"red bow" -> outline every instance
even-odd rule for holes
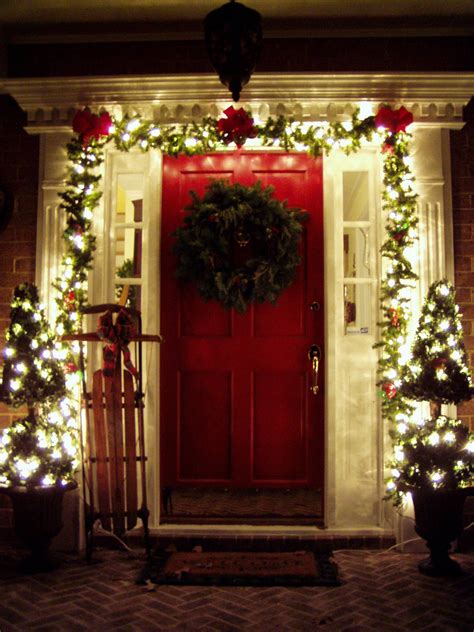
[[[218,119],[217,128],[222,137],[224,143],[229,144],[234,141],[239,149],[245,142],[247,138],[255,138],[257,135],[257,130],[254,124],[253,118],[242,108],[235,110],[232,105],[223,111],[227,118]]]
[[[124,359],[124,365],[131,374],[137,377],[138,373],[131,360],[131,355],[128,346],[129,342],[137,334],[131,318],[127,312],[123,309],[119,311],[115,325],[113,323],[113,317],[110,311],[105,312],[99,319],[97,331],[98,337],[107,343],[103,349],[103,375],[106,377],[113,377],[117,361],[120,351],[122,351]]]
[[[375,127],[377,128],[382,127],[389,130],[393,134],[406,130],[406,127],[413,122],[413,114],[407,110],[403,105],[397,110],[393,110],[389,107],[385,106],[380,109],[376,115],[375,120]]]
[[[79,134],[82,139],[83,146],[86,146],[92,138],[99,139],[100,136],[107,136],[110,132],[110,127],[114,124],[108,112],[102,112],[99,116],[90,112],[89,108],[84,108],[82,111],[78,110],[73,119],[73,131]]]

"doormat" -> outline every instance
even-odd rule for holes
[[[160,521],[164,524],[240,524],[307,524],[314,525],[322,522],[322,511],[321,492],[316,489],[299,488],[295,489],[235,489],[206,487],[202,488],[171,488],[162,489],[163,510]]]
[[[190,585],[251,586],[339,586],[338,569],[330,553],[317,553],[307,550],[288,552],[206,552],[199,550],[184,552],[156,552],[136,582],[143,584],[151,582],[155,584]]]

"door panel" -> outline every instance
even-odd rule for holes
[[[307,423],[304,409],[306,378],[305,374],[292,371],[266,372],[255,372],[254,381],[253,406],[254,413],[253,424],[253,481],[260,485],[266,482],[292,482],[305,481],[306,461],[300,457],[304,455],[307,440],[306,433]],[[271,405],[268,404],[271,397]]]
[[[192,479],[229,482],[231,478],[231,446],[232,434],[231,421],[232,417],[231,404],[231,375],[229,371],[182,371],[179,375],[179,391],[178,430],[179,444],[178,453],[179,459],[178,470],[184,479]],[[196,455],[207,454],[207,459],[196,459]]]
[[[260,154],[239,152],[196,157],[164,158],[161,282],[161,327],[166,341],[161,350],[161,456],[163,485],[221,485],[241,487],[262,486],[322,486],[324,442],[323,423],[324,397],[323,364],[320,373],[320,391],[316,397],[309,393],[310,365],[306,354],[311,343],[322,345],[324,338],[323,310],[310,311],[311,301],[323,301],[322,162],[299,154]],[[280,296],[276,306],[255,304],[244,314],[224,310],[217,302],[204,303],[192,285],[178,283],[175,277],[176,260],[172,253],[173,239],[169,234],[182,223],[191,188],[201,195],[210,178],[222,178],[248,185],[260,180],[264,186],[272,185],[278,198],[308,211],[310,218],[304,225],[304,235],[300,246],[302,258],[295,283]]]

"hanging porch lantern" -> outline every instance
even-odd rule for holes
[[[256,66],[260,54],[262,37],[261,17],[258,12],[245,6],[241,3],[230,0],[230,2],[211,12],[206,16],[204,23],[205,38],[207,50],[210,60],[222,83],[231,91],[233,100],[238,102],[243,85],[247,84]]]

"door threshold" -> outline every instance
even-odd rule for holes
[[[241,516],[234,515],[230,517],[202,516],[161,516],[160,525],[180,525],[184,526],[189,525],[231,525],[240,526],[244,525],[263,526],[312,526],[320,528],[324,528],[324,521],[322,517],[318,516],[311,517],[305,516],[300,517],[296,516],[292,517],[254,516],[245,515]]]

